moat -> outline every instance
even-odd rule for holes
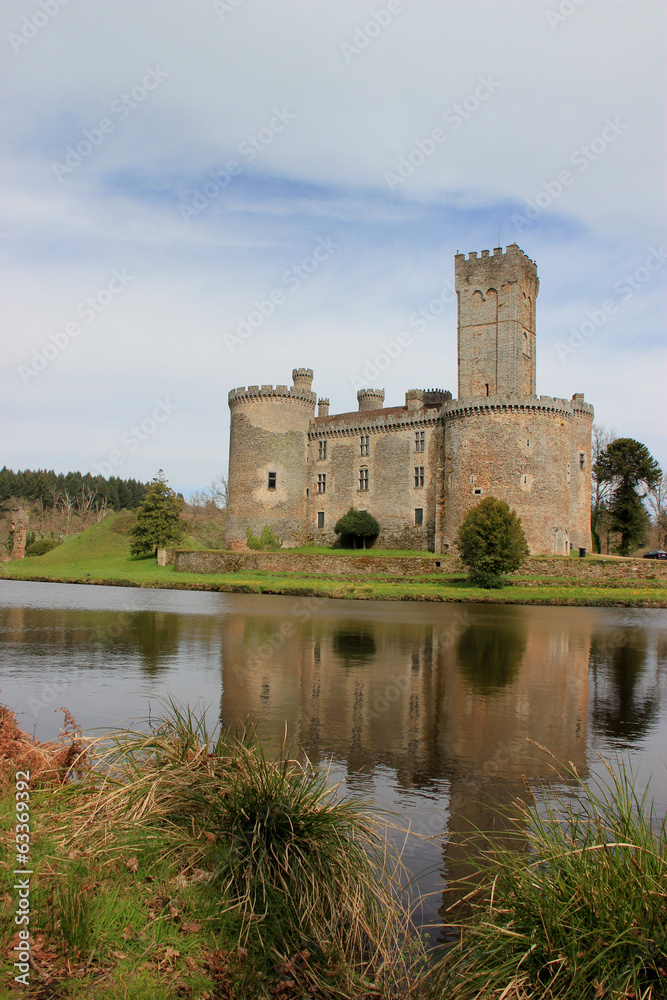
[[[113,727],[160,712],[159,698],[205,703],[211,725],[219,718],[226,727],[250,715],[266,738],[279,746],[286,727],[290,741],[317,764],[331,765],[331,780],[344,780],[348,791],[396,814],[397,821],[434,840],[409,842],[405,859],[422,893],[432,893],[424,913],[425,922],[437,922],[449,870],[458,857],[457,837],[470,823],[488,829],[497,818],[494,809],[525,793],[523,775],[549,783],[553,774],[537,742],[585,773],[601,770],[598,755],[628,757],[642,787],[649,775],[658,815],[667,810],[667,610],[644,609],[560,608],[476,605],[436,605],[147,590],[4,581],[0,584],[1,702],[16,708],[23,729],[45,739],[55,735],[63,718],[53,710],[64,704],[85,730]]]

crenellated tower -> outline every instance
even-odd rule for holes
[[[527,397],[536,395],[536,360],[535,307],[539,286],[536,265],[515,243],[504,251],[497,247],[491,256],[488,250],[482,251],[480,256],[475,252],[455,255],[455,285],[458,303],[458,400],[481,396]]]
[[[228,548],[245,548],[247,527],[258,537],[265,525],[270,525],[287,546],[302,542],[306,522],[308,429],[315,412],[316,394],[311,391],[313,373],[311,369],[300,368],[293,371],[293,385],[258,385],[237,388],[229,392],[229,404],[231,413],[227,516],[225,543]]]

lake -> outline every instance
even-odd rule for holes
[[[426,895],[422,921],[436,924],[449,874],[460,861],[459,837],[473,824],[482,830],[500,824],[496,809],[525,794],[524,775],[532,783],[555,780],[548,757],[533,744],[540,744],[560,759],[573,762],[582,775],[602,773],[599,755],[628,759],[642,788],[651,775],[652,796],[661,817],[667,809],[667,610],[353,601],[0,581],[0,701],[16,709],[21,727],[43,739],[56,736],[63,716],[53,710],[65,705],[85,731],[125,725],[159,712],[163,697],[204,705],[210,722],[232,727],[247,716],[257,719],[261,733],[278,748],[284,735],[313,762],[331,767],[331,781],[342,781],[349,791],[396,815],[396,821],[433,840],[410,839],[403,855],[418,891]]]

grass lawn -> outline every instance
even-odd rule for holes
[[[415,577],[389,577],[370,575],[364,578],[301,573],[280,574],[247,570],[225,574],[176,573],[172,566],[158,567],[154,557],[130,557],[129,552],[129,533],[135,515],[122,513],[109,516],[99,524],[72,538],[45,555],[2,564],[1,578],[104,584],[113,585],[251,593],[266,593],[356,599],[548,604],[653,607],[667,607],[667,585],[661,580],[594,581],[590,583],[546,576],[512,577],[502,590],[485,590],[471,586],[463,574],[438,574]],[[433,553],[386,552],[371,550],[376,555],[427,555],[433,558]],[[320,551],[330,554],[332,550],[307,547],[301,551]],[[353,557],[369,553],[357,550],[349,553]],[[193,542],[192,548],[203,548]]]

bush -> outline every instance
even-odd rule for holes
[[[468,568],[470,580],[473,584],[488,589],[502,586],[501,574],[514,571],[519,568],[529,553],[520,519],[507,503],[488,496],[468,513],[461,526],[456,540],[464,565]]]
[[[479,997],[547,997],[551,1000],[573,1000],[577,998],[642,998],[656,1000],[666,996],[667,943],[664,936],[667,923],[667,821],[659,824],[645,792],[638,796],[634,775],[623,765],[609,772],[609,780],[581,781],[573,764],[554,766],[566,789],[555,797],[548,788],[541,788],[543,803],[516,803],[516,850],[498,846],[488,834],[484,861],[470,859],[484,878],[484,888],[473,904],[474,915],[463,923],[461,939],[441,963],[440,995],[456,1000],[475,1000]]]
[[[359,511],[351,507],[347,513],[337,521],[334,530],[336,534],[340,536],[340,544],[344,547],[358,547],[357,543],[361,540],[364,548],[366,548],[366,539],[375,540],[379,534],[380,530],[379,522],[366,511]]]
[[[27,546],[25,553],[26,557],[40,556],[47,553],[56,547],[58,543],[52,539],[40,539]]]
[[[213,883],[220,908],[237,916],[241,941],[261,940],[263,947],[289,957],[306,947],[315,961],[328,969],[342,962],[378,971],[395,961],[401,919],[392,897],[391,877],[384,869],[393,863],[380,826],[359,800],[343,796],[327,780],[328,772],[290,758],[286,751],[277,759],[269,757],[252,728],[241,728],[236,735],[224,730],[208,731],[205,716],[168,700],[166,713],[152,719],[151,729],[113,733],[100,759],[100,771],[107,770],[113,814],[104,816],[119,836],[125,831],[139,837],[142,830],[160,829],[172,839],[174,849],[184,850],[192,868],[205,854],[213,863]],[[207,840],[190,835],[205,830]],[[91,812],[100,807],[91,801]]]
[[[275,535],[271,527],[265,525],[259,538],[254,535],[250,527],[248,527],[246,535],[248,548],[252,550],[261,551],[276,551],[282,548],[283,540]]]

